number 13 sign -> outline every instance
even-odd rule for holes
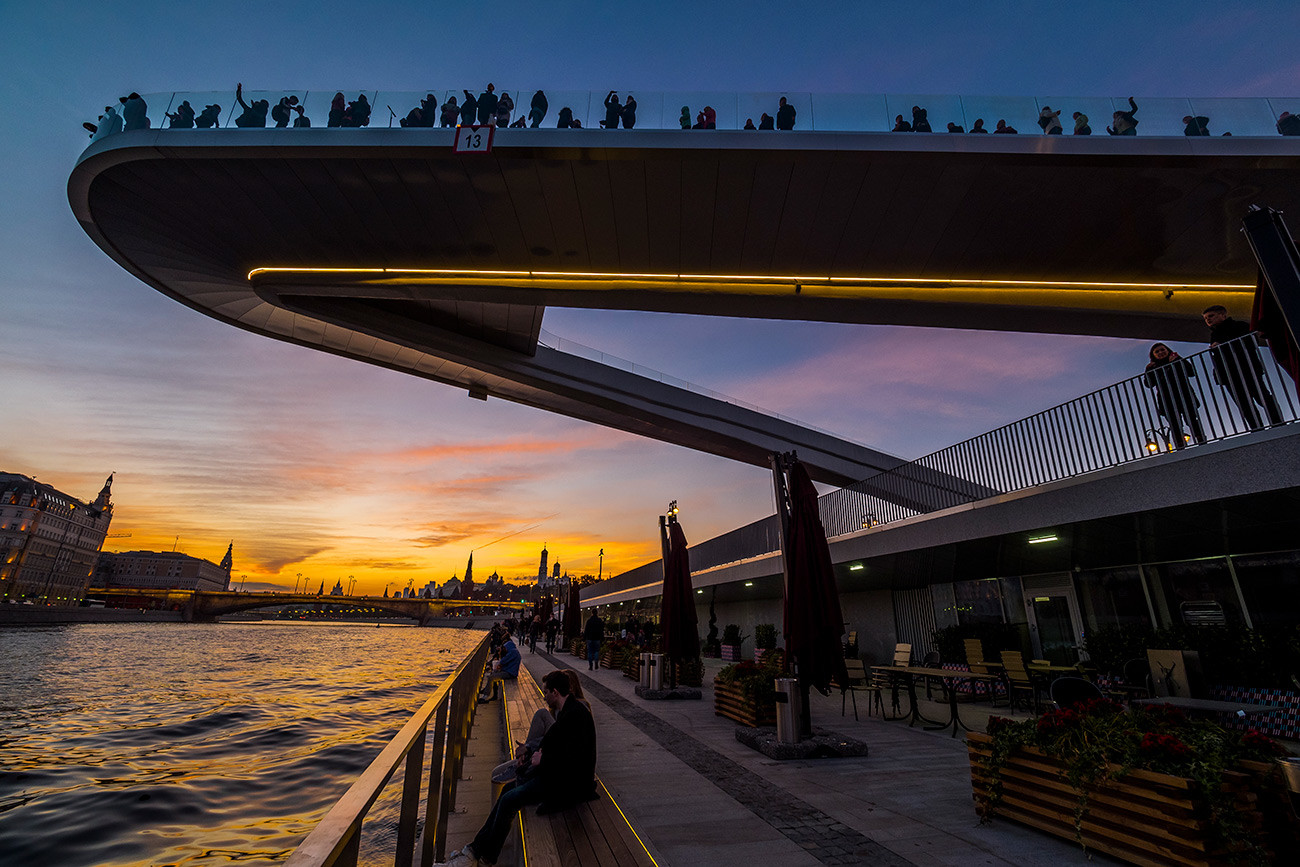
[[[453,150],[458,154],[488,154],[491,150],[495,127],[486,125],[462,126],[457,127]]]

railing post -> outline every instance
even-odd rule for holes
[[[421,867],[431,867],[432,863],[445,861],[447,818],[447,802],[444,797],[444,780],[447,772],[446,751],[446,736],[450,699],[445,699],[438,707],[434,720],[434,734],[430,760],[430,774],[420,861]]]
[[[411,867],[414,853],[416,821],[422,785],[423,758],[427,732],[427,725],[415,738],[407,755],[404,770],[402,799],[394,863],[395,867]]]

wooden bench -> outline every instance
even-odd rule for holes
[[[533,867],[620,867],[624,865],[657,866],[608,790],[598,778],[597,783],[600,798],[548,816],[538,816],[536,806],[525,807],[519,814],[521,846],[520,863]],[[540,688],[526,669],[521,667],[518,680],[505,681],[505,693],[502,705],[508,732],[508,747],[512,754],[515,742],[524,741],[534,713],[545,705]]]

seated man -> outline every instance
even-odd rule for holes
[[[494,865],[518,812],[527,805],[540,804],[538,814],[555,812],[595,798],[596,739],[593,718],[586,704],[570,695],[570,680],[565,672],[556,670],[544,675],[542,682],[544,699],[556,720],[546,732],[532,758],[532,772],[516,785],[504,791],[473,841],[451,857],[447,864],[462,867]]]
[[[491,671],[488,675],[479,696],[480,702],[491,701],[496,695],[499,689],[498,681],[502,679],[517,679],[521,659],[521,655],[513,641],[507,634],[499,652],[499,657],[492,662]]]

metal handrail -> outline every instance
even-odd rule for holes
[[[1255,333],[1182,358],[1178,365],[1153,369],[827,494],[818,501],[828,538],[1065,479],[1193,446],[1225,439],[1268,426],[1295,422],[1300,416],[1293,384],[1268,353],[1260,354]]]
[[[1190,367],[1187,392],[1171,399],[1182,424],[1172,425],[1162,411],[1157,392],[1175,384],[1143,373],[819,497],[819,514],[829,539],[908,518],[1054,482],[1175,451],[1180,433],[1185,445],[1212,442],[1247,433],[1264,425],[1293,423],[1300,418],[1294,383],[1267,351],[1260,353],[1256,333],[1183,358]],[[698,571],[780,551],[777,523],[774,514],[691,547],[692,569]],[[1277,409],[1249,400],[1255,419],[1248,420],[1230,393],[1229,383],[1244,383],[1249,399],[1253,380],[1265,384],[1254,392],[1262,399],[1266,391]],[[627,572],[651,578],[659,567],[657,561]],[[1189,421],[1194,412],[1199,428]]]
[[[288,858],[285,867],[355,867],[358,861],[363,821],[398,766],[405,759],[403,790],[394,861],[396,867],[411,867],[418,850],[422,867],[444,860],[448,811],[453,807],[477,701],[478,688],[488,659],[488,634],[479,643],[394,737]],[[424,754],[427,730],[432,721],[434,737],[426,787]],[[423,838],[416,840],[417,815],[421,798],[427,793]]]

